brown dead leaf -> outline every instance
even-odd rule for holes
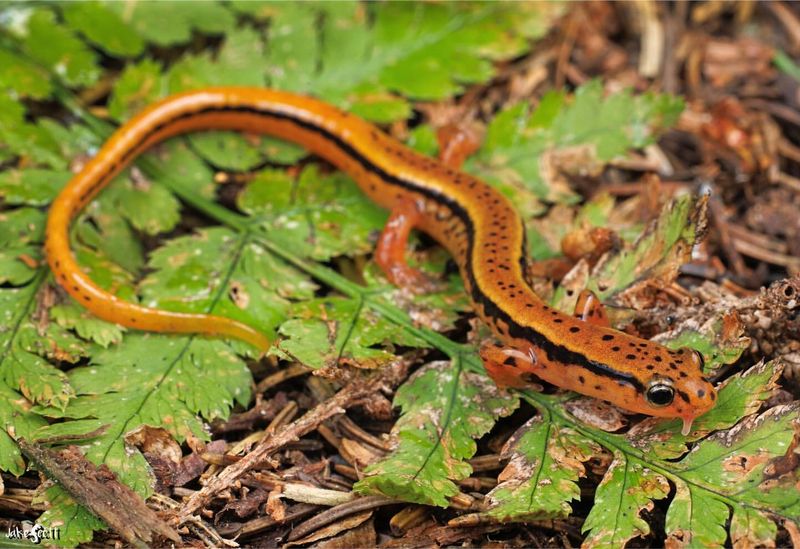
[[[265,509],[268,515],[275,521],[281,521],[284,519],[286,512],[286,506],[283,500],[282,487],[278,486],[273,490],[269,492],[267,499],[267,504]]]
[[[258,488],[248,493],[243,497],[234,500],[226,504],[220,512],[233,511],[238,518],[245,518],[257,513],[262,503],[266,502],[271,494],[266,490],[262,488]],[[283,515],[279,518],[269,513],[275,520],[283,520]]]
[[[352,439],[346,437],[341,439],[341,444],[339,449],[342,456],[346,461],[361,471],[367,466],[375,462],[383,456],[379,453],[368,446],[360,443]]]
[[[224,455],[227,445],[224,440],[215,440],[205,445],[198,445],[191,454],[182,459],[174,474],[173,482],[175,486],[183,486],[200,476],[209,464],[200,456],[204,455]]]
[[[140,449],[143,453],[156,455],[169,460],[176,464],[180,463],[183,457],[181,449],[179,445],[165,429],[144,425],[125,434],[125,442]]]
[[[773,144],[770,137],[774,132],[772,128],[775,123],[764,113],[749,110],[737,99],[733,97],[727,97],[713,105],[710,111],[710,118],[701,125],[701,134],[717,145],[735,153],[741,162],[741,169],[747,173],[753,173],[758,170],[764,171],[777,163],[777,144]]]
[[[370,520],[366,521],[360,525],[345,532],[327,541],[322,542],[316,545],[316,549],[340,549],[363,548],[372,548],[377,546],[377,535],[374,525],[374,520],[370,518]]]
[[[605,253],[619,245],[619,238],[612,230],[600,227],[590,227],[586,226],[569,232],[561,241],[561,251],[569,258],[575,261],[585,257],[589,263],[594,264]]]
[[[367,521],[373,514],[373,510],[362,511],[362,512],[350,515],[340,520],[321,528],[315,532],[303,538],[288,542],[284,547],[303,545],[334,536],[340,533],[358,526]]]
[[[628,422],[620,409],[612,405],[597,399],[581,397],[568,401],[565,406],[568,412],[584,423],[586,423],[607,432],[614,432],[626,426]]]
[[[749,472],[770,460],[769,453],[756,453],[751,455],[740,453],[730,456],[722,461],[722,466],[724,470],[744,475],[748,474]]]
[[[229,295],[232,301],[241,309],[246,309],[250,302],[250,296],[241,283],[237,281],[231,281],[230,284]]]
[[[595,146],[591,144],[547,150],[539,156],[539,171],[542,179],[550,190],[549,193],[552,198],[573,195],[569,181],[567,176],[595,177],[599,175],[604,167],[604,163],[598,160]]]
[[[706,42],[703,60],[703,74],[714,87],[724,87],[736,79],[747,78],[753,79],[760,78],[767,79],[775,75],[772,66],[773,49],[765,44],[751,38],[740,38],[735,40],[723,39],[713,39]]]

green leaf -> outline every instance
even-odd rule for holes
[[[265,333],[273,332],[285,318],[289,308],[288,298],[309,298],[315,285],[293,268],[278,261],[256,244],[252,243],[247,235],[239,235],[227,229],[218,227],[200,231],[195,235],[173,239],[151,254],[149,265],[153,272],[142,281],[140,288],[144,303],[150,306],[184,312],[213,312],[245,323]],[[213,256],[213,263],[207,260]]]
[[[35,125],[15,120],[10,117],[5,120],[0,115],[0,146],[4,147],[5,151],[14,155],[24,157],[29,164],[42,165],[61,170],[66,169],[67,164],[62,155],[61,146],[48,130],[47,126],[41,123]]]
[[[125,277],[122,271],[126,270],[130,273],[137,273],[144,265],[145,261],[141,242],[137,238],[129,223],[120,214],[120,208],[113,195],[102,194],[99,198],[91,203],[75,223],[77,239],[85,247],[94,251],[98,255],[118,265],[115,282],[130,282],[130,276]],[[82,268],[87,268],[88,264],[82,263]]]
[[[168,190],[161,186],[153,184],[140,176],[134,181],[127,177],[127,173],[122,175],[113,188],[109,188],[105,193],[115,202],[119,212],[127,219],[134,228],[146,234],[153,235],[172,230],[180,220],[180,203]]]
[[[734,547],[769,547],[773,545],[777,534],[777,527],[774,521],[770,518],[768,514],[745,506],[735,506],[730,525],[731,540]]]
[[[105,348],[112,344],[119,344],[122,339],[122,331],[119,326],[98,319],[84,308],[73,302],[68,305],[57,305],[50,310],[51,317],[61,326],[67,329],[75,331],[81,338],[90,340]]]
[[[461,84],[484,81],[492,76],[494,71],[489,60],[500,57],[517,55],[526,49],[526,38],[535,37],[540,31],[532,22],[548,18],[552,13],[540,4],[521,9],[514,9],[501,3],[447,4],[386,4],[376,11],[376,32],[375,57],[389,61],[380,73],[380,80],[386,87],[419,99],[434,100],[453,95],[462,90]],[[560,9],[557,4],[553,4],[555,13]]]
[[[583,285],[592,291],[603,301],[619,297],[623,292],[636,292],[636,284],[643,283],[651,284],[656,280],[661,280],[664,285],[676,278],[681,265],[689,259],[692,247],[705,232],[707,199],[701,197],[697,199],[686,194],[667,204],[662,210],[658,219],[651,223],[633,244],[609,255],[594,268]],[[561,310],[570,310],[577,296],[573,296],[573,300],[567,300],[562,287],[553,300]]]
[[[578,479],[586,474],[583,463],[601,450],[598,444],[570,428],[543,421],[541,417],[535,417],[527,422],[507,443],[503,453],[510,457],[510,461],[498,478],[499,484],[486,495],[491,506],[486,514],[500,521],[568,516],[572,510],[570,500],[580,500],[580,490],[577,484]]]
[[[412,106],[396,91],[420,98],[441,99],[463,88],[461,84],[484,81],[493,76],[492,60],[513,57],[528,48],[528,39],[545,33],[548,22],[562,11],[559,3],[539,4],[521,8],[494,2],[470,5],[392,4],[365,5],[357,2],[309,3],[273,2],[262,6],[257,4],[233,5],[234,9],[271,20],[266,36],[248,28],[233,29],[233,15],[219,4],[208,2],[195,3],[192,10],[184,10],[179,2],[138,3],[133,7],[112,3],[101,8],[123,14],[142,37],[163,46],[188,41],[192,27],[206,33],[226,32],[224,43],[216,57],[206,52],[181,57],[169,71],[166,86],[147,83],[156,76],[150,67],[142,67],[146,81],[137,89],[135,74],[126,75],[117,94],[124,98],[131,90],[138,102],[167,93],[215,84],[264,85],[299,92],[310,92],[375,121],[389,122],[410,116]],[[122,108],[116,101],[112,113],[119,118]]]
[[[706,547],[723,546],[727,538],[727,533],[724,526],[730,514],[730,510],[725,503],[713,495],[692,485],[680,482],[676,487],[676,492],[668,511],[666,518],[665,529],[669,534],[669,539],[686,546],[702,546]]]
[[[526,104],[514,105],[498,115],[489,125],[486,142],[477,155],[465,164],[468,170],[492,182],[506,182],[508,193],[517,194],[524,188],[543,200],[570,202],[575,198],[560,173],[597,170],[598,165],[624,154],[629,149],[642,147],[652,142],[659,131],[674,124],[683,108],[682,100],[666,95],[648,94],[633,96],[629,90],[604,96],[601,83],[596,80],[578,88],[571,99],[556,91],[545,95],[536,111],[529,115]]]
[[[140,36],[119,16],[106,6],[97,2],[87,1],[79,2],[62,2],[59,6],[67,23],[74,29],[80,32],[90,41],[109,55],[123,57],[135,57],[143,51],[144,43]]]
[[[616,451],[613,461],[597,489],[592,508],[583,525],[582,531],[587,534],[583,547],[620,547],[633,537],[650,534],[650,526],[640,515],[641,511],[652,509],[653,501],[666,497],[669,492],[669,485],[665,477],[647,467],[645,463]]]
[[[35,269],[29,264],[40,259],[40,248],[33,246],[11,246],[4,249],[0,249],[0,284],[4,284],[9,283],[15,286],[23,285],[33,279],[36,273]]]
[[[95,531],[100,531],[108,529],[103,522],[77,503],[59,486],[49,486],[41,497],[35,498],[34,502],[40,504],[47,504],[48,508],[39,518],[37,522],[49,528],[57,528],[59,534],[58,545],[62,547],[75,547],[80,544],[90,542]]]
[[[294,182],[284,171],[262,170],[237,200],[240,209],[254,216],[263,224],[264,230],[291,247],[298,256],[310,257],[319,260],[327,260],[336,255],[366,253],[373,248],[372,238],[382,228],[387,214],[367,198],[351,180],[341,174],[322,176],[317,168],[312,166],[303,170],[298,180]]]
[[[46,420],[35,414],[31,413],[31,405],[22,395],[10,388],[7,384],[0,380],[0,421],[5,426],[0,431],[0,470],[7,471],[16,476],[21,476],[26,470],[25,463],[17,445],[5,429],[13,427],[14,436],[28,439],[32,438],[35,431],[46,424]],[[0,366],[6,361],[0,357]]]
[[[265,82],[263,70],[257,70],[263,64],[261,36],[252,29],[240,29],[228,34],[217,56],[213,56],[207,52],[196,55],[186,55],[171,68],[167,78],[169,92],[173,93],[210,85],[222,85],[263,86]],[[192,10],[182,10],[187,12]]]
[[[151,59],[144,59],[140,62],[127,64],[115,84],[108,106],[110,116],[117,121],[124,121],[165,94],[161,64]]]
[[[8,170],[0,173],[0,195],[8,205],[20,205],[41,206],[49,204],[50,202],[72,176],[71,172],[39,169],[28,169],[24,170]]]
[[[250,140],[238,133],[226,132],[204,132],[191,135],[187,138],[194,150],[202,157],[220,169],[235,171],[247,171],[265,161],[263,151],[253,145]]]
[[[27,20],[27,27],[24,32],[22,48],[29,56],[43,67],[59,76],[63,82],[70,86],[86,86],[94,84],[100,76],[101,70],[97,63],[96,55],[69,29],[57,23],[53,12],[45,9],[35,9]]]
[[[734,509],[730,527],[732,540],[750,540],[749,545],[768,544],[773,541],[777,530],[774,522],[766,513],[782,516],[794,521],[800,519],[800,505],[796,487],[787,490],[786,481],[797,482],[796,470],[776,482],[769,466],[772,461],[783,457],[790,448],[794,434],[793,426],[799,419],[797,402],[791,405],[773,407],[759,416],[752,416],[728,431],[720,432],[700,442],[697,447],[675,466],[681,481],[675,481],[680,497],[673,500],[668,511],[666,529],[667,534],[694,544],[702,540],[724,540],[723,530],[729,515],[729,508]],[[687,512],[687,508],[697,509],[702,518],[692,520],[693,514]],[[697,488],[688,489],[689,483]]]
[[[61,352],[61,345],[71,346],[69,338],[57,338],[60,334],[44,330],[42,326],[36,325],[31,319],[36,303],[36,298],[44,274],[41,269],[30,274],[20,287],[0,288],[0,382],[4,383],[12,390],[20,392],[29,401],[56,407],[63,408],[73,393],[63,372],[50,364],[41,357],[46,356],[45,348],[52,352]]]
[[[792,58],[788,56],[784,51],[776,50],[773,56],[773,63],[780,71],[796,80],[800,81],[800,67],[796,64]]]
[[[279,344],[278,349],[314,369],[343,363],[362,368],[377,368],[397,359],[395,355],[376,346],[389,343],[414,347],[426,346],[424,342],[399,329],[396,324],[389,322],[369,309],[365,310],[361,301],[333,297],[302,302],[294,306],[290,314],[293,318],[281,324],[280,333],[284,338]]]
[[[25,108],[20,102],[15,100],[7,93],[0,93],[0,127],[9,127],[23,122],[25,114]],[[0,142],[0,146],[4,146],[2,142]]]
[[[12,343],[2,358],[2,372],[5,383],[16,388],[30,401],[60,408],[64,407],[72,396],[73,392],[64,373],[54,367],[41,357]]]
[[[21,97],[30,97],[34,99],[45,99],[52,93],[52,87],[49,76],[45,70],[33,62],[0,47],[0,89],[13,91],[17,95]]]
[[[204,0],[193,2],[191,9],[187,9],[186,4],[180,1],[164,0],[157,2],[143,2],[130,5],[114,2],[105,3],[106,9],[116,13],[144,40],[160,46],[171,46],[189,41],[193,30],[209,34],[222,34],[232,29],[235,22],[234,15],[220,3]]]
[[[221,341],[136,333],[126,337],[123,345],[114,346],[94,353],[91,365],[70,370],[69,379],[77,394],[63,411],[52,408],[40,408],[39,413],[48,417],[82,420],[95,418],[110,427],[93,441],[87,452],[87,458],[98,464],[106,464],[124,482],[144,497],[152,491],[150,467],[140,453],[127,447],[123,438],[125,434],[143,424],[164,428],[180,442],[190,434],[205,441],[209,437],[197,415],[209,420],[226,417],[234,401],[244,404],[249,400],[251,376],[244,363]],[[97,429],[93,422],[85,422],[87,434]]]
[[[707,198],[684,195],[665,205],[657,219],[650,223],[634,242],[607,253],[590,272],[588,268],[577,271],[569,279],[569,285],[563,284],[555,291],[551,301],[553,305],[563,311],[573,311],[579,294],[577,290],[590,289],[603,301],[608,301],[621,306],[627,305],[625,294],[635,295],[643,285],[651,286],[657,282],[665,286],[675,280],[681,266],[690,259],[692,248],[705,233],[707,222],[706,218]],[[721,321],[702,327],[702,338],[695,328],[688,328],[685,334],[661,334],[659,343],[675,348],[687,343],[697,343],[701,351],[709,353],[709,369],[720,360],[735,359],[747,345],[746,338],[733,338],[729,341],[712,342],[721,338],[721,334],[714,330],[721,327]]]
[[[396,446],[390,455],[365,469],[365,477],[353,487],[357,492],[366,493],[378,490],[387,495],[407,501],[444,507],[448,506],[448,499],[458,493],[456,482],[470,475],[471,467],[465,460],[473,456],[476,450],[475,440],[488,432],[499,417],[509,415],[518,405],[518,400],[501,391],[484,375],[464,371],[460,360],[431,363],[414,374],[396,393],[395,404],[401,407],[403,414],[394,427],[392,433]]]
[[[750,344],[750,338],[742,335],[745,329],[741,326],[737,326],[736,333],[729,333],[735,331],[733,327],[724,328],[725,321],[724,312],[712,318],[699,328],[691,325],[679,327],[667,334],[662,335],[660,339],[665,345],[673,349],[687,347],[697,350],[703,355],[706,372],[714,372],[720,365],[732,364],[737,361]]]
[[[12,246],[27,245],[33,243],[39,244],[43,241],[44,234],[45,214],[37,209],[24,207],[11,210],[0,211],[0,249]]]

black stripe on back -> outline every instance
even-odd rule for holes
[[[288,113],[249,106],[213,106],[190,112],[185,112],[154,127],[144,140],[168,126],[183,119],[199,115],[224,112],[251,114],[288,122],[323,137],[353,159],[366,171],[375,175],[388,184],[422,195],[431,200],[444,204],[459,218],[466,228],[468,243],[466,269],[472,301],[482,305],[487,315],[500,319],[509,326],[509,335],[517,339],[528,341],[536,347],[544,351],[550,361],[583,367],[597,375],[630,384],[641,392],[645,389],[642,383],[633,375],[616,370],[605,364],[591,360],[584,355],[552,341],[532,327],[521,325],[479,288],[471,265],[474,249],[474,227],[471,217],[463,205],[452,197],[443,194],[422,184],[390,174],[345,140],[321,126]],[[523,262],[525,257],[523,252],[518,261]],[[125,157],[121,162],[127,162],[131,158]],[[130,151],[131,155],[137,151]]]

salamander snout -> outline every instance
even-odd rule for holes
[[[676,415],[682,419],[684,424],[682,432],[685,436],[690,432],[693,420],[709,411],[715,405],[716,391],[713,385],[705,378],[703,373],[704,363],[703,356],[697,351],[686,347],[677,352],[679,363],[678,376],[670,376],[670,385],[674,395],[673,401],[668,405]],[[652,404],[649,392],[646,399]],[[656,391],[653,396],[658,396]]]

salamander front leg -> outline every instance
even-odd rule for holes
[[[487,340],[482,343],[479,354],[487,371],[497,385],[501,387],[530,388],[538,385],[535,372],[538,367],[538,361],[535,353],[532,349],[526,352],[503,346],[492,341]]]
[[[584,289],[579,296],[575,308],[574,317],[590,324],[602,327],[610,327],[610,323],[604,306],[597,297],[591,290]]]
[[[408,199],[400,202],[391,213],[389,218],[379,238],[375,252],[375,260],[390,282],[400,287],[409,288],[417,292],[426,292],[435,290],[435,283],[422,272],[409,266],[406,261],[406,251],[411,230],[419,223],[421,216],[420,209],[413,200]]]
[[[446,166],[455,170],[460,170],[465,160],[475,152],[477,151],[481,143],[479,136],[472,129],[454,124],[448,124],[441,128],[437,132],[437,139],[439,146],[439,152],[438,159]]]

